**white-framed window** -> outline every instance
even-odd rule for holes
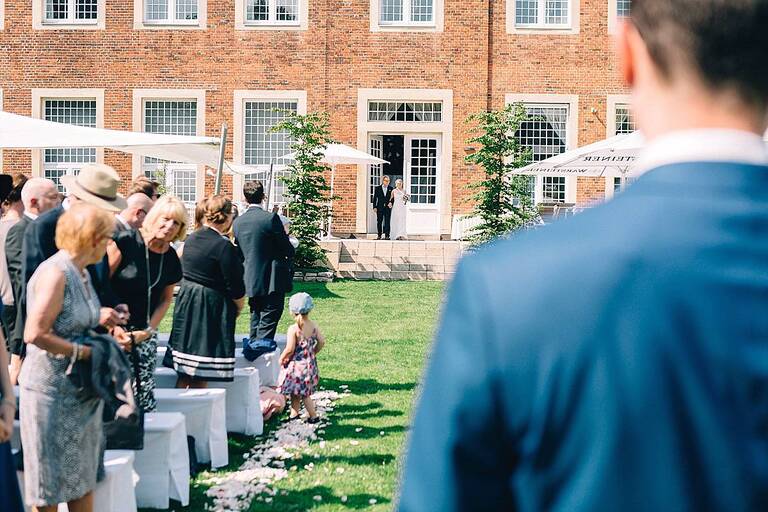
[[[245,175],[245,180],[261,180],[265,187],[270,187],[270,194],[274,203],[285,203],[285,188],[282,178],[289,174],[287,167],[292,161],[284,157],[292,152],[291,146],[296,141],[285,131],[272,131],[272,128],[281,122],[291,113],[298,113],[298,99],[254,99],[244,101],[244,123],[243,127],[244,141],[243,162],[247,165],[255,166],[258,170],[254,173]],[[271,185],[267,184],[270,165],[272,166],[272,178]]]
[[[235,0],[236,11],[235,24],[236,29],[241,30],[306,30],[308,26],[308,0]]]
[[[542,190],[543,202],[548,203],[566,203],[566,178],[563,176],[542,176]]]
[[[42,119],[49,121],[88,127],[97,127],[97,103],[96,98],[44,98],[42,109]],[[60,178],[66,175],[77,175],[84,164],[96,162],[96,148],[90,147],[82,147],[80,148],[51,148],[42,150],[43,156],[43,177],[53,180],[61,192],[65,191]]]
[[[417,102],[395,101],[368,101],[368,121],[422,122],[442,122],[442,102]]]
[[[410,154],[406,156],[410,159],[409,172],[410,181],[407,185],[410,192],[410,200],[413,205],[433,205],[437,203],[437,190],[438,156],[439,150],[437,137],[424,137],[414,136],[409,138]]]
[[[380,14],[379,23],[382,25],[433,25],[435,17],[434,0],[380,0]]]
[[[106,0],[32,0],[32,11],[33,29],[38,30],[73,29],[94,30],[105,30],[105,18]]]
[[[616,0],[617,8],[617,17],[628,17],[631,12],[631,6],[632,0]]]
[[[149,98],[142,101],[143,132],[172,135],[186,135],[193,136],[197,134],[198,118],[198,107],[197,100],[193,98]],[[188,209],[193,209],[197,199],[197,166],[193,164],[188,164],[163,160],[144,156],[142,162],[142,170],[144,175],[163,184],[168,192],[174,195],[184,202]]]
[[[43,22],[51,24],[57,23],[68,24],[96,24],[98,16],[98,4],[97,0],[44,0],[44,11]]]
[[[615,135],[624,134],[629,134],[637,130],[631,111],[630,106],[626,104],[618,104],[615,108],[614,117]]]
[[[632,0],[608,0],[608,30],[610,34],[615,34],[620,19],[630,17]]]
[[[526,147],[531,149],[533,161],[540,161],[565,152],[568,145],[568,130],[569,104],[525,104],[528,119],[520,125],[517,135],[518,140]]]
[[[582,0],[506,0],[506,32],[511,34],[516,33],[525,33],[532,34],[551,33],[574,34],[579,33],[580,4]]]
[[[144,0],[144,24],[189,24],[194,25],[198,24],[199,12],[198,0]]]

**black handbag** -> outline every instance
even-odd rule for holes
[[[293,270],[291,261],[287,258],[280,258],[272,261],[270,278],[269,293],[290,293],[293,288]]]
[[[115,417],[113,414],[109,421],[105,418],[104,427],[104,431],[106,438],[106,449],[111,450],[142,450],[144,437],[144,412],[139,405],[137,409],[137,414],[126,417]],[[133,334],[131,334],[131,356],[137,393],[135,399],[138,406],[138,397],[141,393],[141,383],[138,364],[139,356],[134,339]]]

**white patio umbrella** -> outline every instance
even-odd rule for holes
[[[622,134],[557,155],[516,170],[512,174],[533,176],[546,175],[571,175],[591,177],[619,177],[623,179],[634,176],[634,165],[645,144],[645,139],[638,130],[630,134]]]
[[[335,143],[330,143],[324,148],[321,162],[325,163],[331,166],[330,196],[333,197],[336,165],[351,165],[355,164],[366,165],[385,164],[390,162],[371,155],[365,152],[343,144]],[[295,159],[295,152],[281,157],[283,159]],[[331,217],[329,213],[328,224],[328,236],[330,239],[331,225]],[[332,208],[332,198],[329,207],[329,212]]]

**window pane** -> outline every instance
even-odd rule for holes
[[[97,20],[97,0],[75,0],[76,2],[75,6],[76,10],[75,15],[76,19],[81,20]]]
[[[173,135],[188,135],[193,136],[197,134],[197,103],[193,100],[146,100],[144,104],[144,132]],[[143,170],[145,175],[164,184],[168,192],[176,196],[185,203],[188,209],[193,208],[196,201],[196,183],[197,169],[195,165],[171,162],[144,156]]]
[[[566,181],[565,177],[559,176],[542,176],[543,186],[543,198],[544,202],[565,203],[565,185]]]
[[[145,7],[145,19],[150,21],[155,20],[168,20],[168,0],[146,0]]]
[[[434,139],[415,139],[411,141],[410,158],[410,200],[415,204],[436,204],[437,155],[437,141]]]
[[[298,0],[276,0],[276,17],[277,21],[296,21],[298,18]]]
[[[636,129],[634,121],[631,115],[630,109],[628,105],[617,105],[615,111],[615,134],[628,134],[634,132]]]
[[[617,0],[617,15],[620,17],[626,17],[630,15],[631,9],[631,0]]]
[[[540,161],[566,151],[568,110],[568,105],[529,105],[525,107],[529,118],[521,124],[517,136],[521,143],[532,150],[533,161]]]
[[[246,7],[246,21],[267,21],[269,18],[268,0],[247,0]]]
[[[516,24],[520,25],[535,24],[538,20],[538,0],[516,0],[516,6],[515,10]]]
[[[399,22],[403,20],[403,4],[402,0],[382,0],[381,5],[381,22]]]
[[[411,7],[411,21],[416,22],[431,22],[433,19],[433,0],[412,0]]]
[[[45,5],[45,19],[50,20],[66,20],[68,17],[68,0],[46,0]]]
[[[175,16],[176,20],[198,20],[198,11],[197,0],[176,0],[176,12]]]
[[[424,122],[440,122],[442,119],[442,104],[438,102],[381,102],[371,101],[368,105],[368,120],[373,121]]]
[[[565,25],[568,23],[569,13],[569,0],[546,0],[546,16],[545,23],[555,25]]]
[[[43,154],[43,160],[44,176],[54,181],[61,192],[65,190],[60,182],[60,177],[69,174],[77,174],[84,163],[92,163],[96,161],[96,148],[66,148],[62,149],[44,149]],[[63,99],[46,99],[44,103],[43,119],[50,121],[89,127],[96,127],[96,101],[92,99],[79,100]]]

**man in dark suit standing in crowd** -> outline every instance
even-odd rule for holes
[[[27,181],[22,189],[21,196],[24,212],[20,220],[9,230],[5,245],[6,261],[16,307],[16,316],[9,334],[9,345],[11,349],[11,368],[10,372],[12,384],[16,385],[25,351],[25,345],[23,341],[23,319],[25,315],[22,310],[26,304],[25,289],[25,281],[22,270],[22,245],[28,226],[42,214],[59,206],[60,198],[57,187],[53,181],[45,178],[37,177]]]
[[[621,22],[617,37],[621,73],[631,91],[634,116],[648,143],[634,170],[642,175],[630,188],[610,202],[544,229],[521,233],[481,249],[461,261],[448,295],[410,435],[399,506],[399,512],[494,510],[573,512],[590,511],[768,511],[768,176],[768,150],[763,139],[768,123],[768,74],[765,69],[765,52],[768,47],[768,0],[632,0],[630,19]]]
[[[285,294],[292,289],[292,277],[289,264],[295,250],[288,237],[278,214],[265,211],[261,206],[264,199],[264,189],[261,181],[249,181],[244,184],[243,193],[248,205],[247,210],[234,221],[233,228],[236,243],[244,256],[245,272],[244,276],[251,314],[250,329],[251,340],[274,339],[284,307]]]
[[[375,187],[372,203],[377,216],[377,239],[381,239],[383,233],[387,241],[390,237],[390,226],[391,210],[393,203],[393,187],[390,186],[390,179],[387,175],[383,176],[381,186]]]

